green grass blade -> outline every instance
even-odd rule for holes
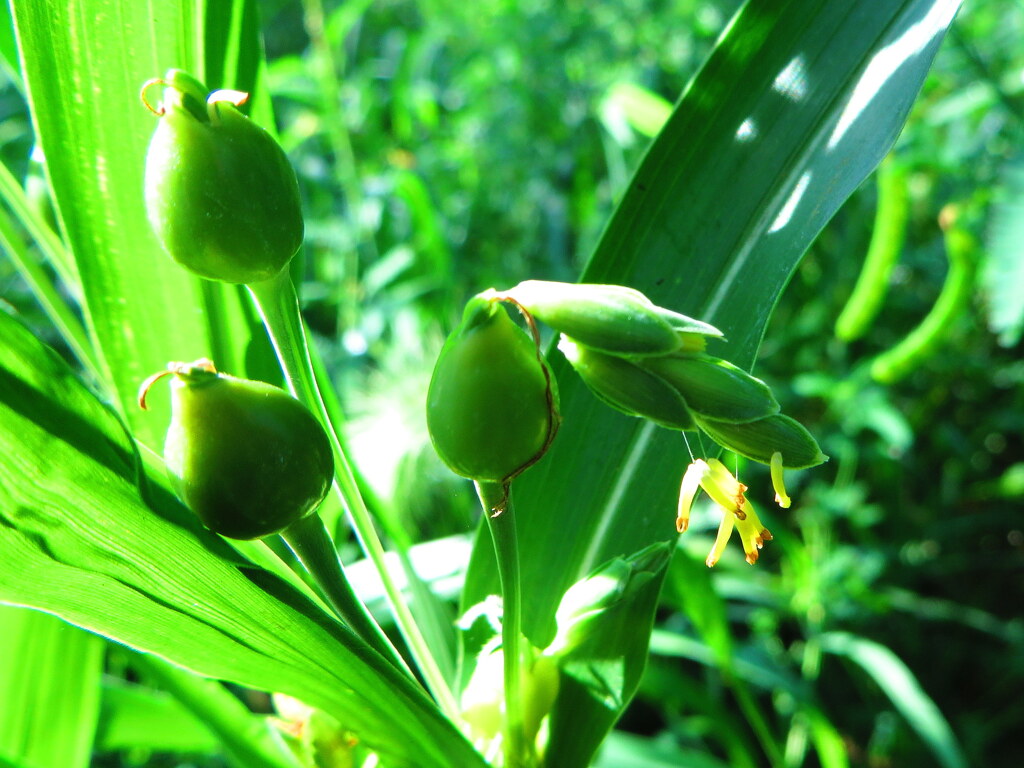
[[[101,638],[72,626],[54,616],[13,606],[0,606],[0,754],[38,768],[87,768],[90,764],[100,702],[100,678],[102,673],[105,644]]]
[[[146,478],[146,505],[138,489],[139,461],[117,418],[83,387],[68,367],[9,316],[0,313],[0,539],[6,567],[0,571],[0,600],[39,608],[133,647],[165,658],[201,674],[260,689],[284,692],[332,714],[386,761],[401,765],[481,765],[479,756],[419,688],[287,582],[244,561],[218,537],[203,529],[156,478]]]
[[[824,651],[845,657],[863,669],[877,684],[933,753],[939,765],[945,768],[965,768],[967,763],[951,727],[935,703],[921,687],[915,676],[902,660],[890,649],[876,642],[847,633],[824,633],[819,640]]]
[[[201,284],[166,257],[152,234],[144,209],[143,178],[145,152],[157,118],[146,110],[139,99],[140,86],[149,78],[161,76],[170,66],[201,72],[205,47],[202,18],[195,15],[196,4],[162,0],[44,4],[28,0],[16,0],[12,4],[23,69],[37,140],[46,158],[46,169],[67,245],[73,253],[83,295],[83,313],[98,350],[102,370],[135,433],[150,445],[159,445],[169,416],[165,404],[157,404],[152,414],[143,414],[131,405],[139,382],[171,360],[188,360],[214,355],[222,369],[242,374],[241,360],[252,333],[243,316],[236,288]],[[254,37],[213,49],[216,53],[250,57],[258,47]],[[213,302],[220,313],[202,311]]]

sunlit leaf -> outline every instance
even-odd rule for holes
[[[70,625],[53,616],[16,607],[0,606],[0,714],[0,755],[19,759],[36,768],[85,768],[90,765],[100,701],[100,682],[105,644],[101,638]]]
[[[145,481],[149,504],[144,503],[138,486],[140,463],[117,418],[82,386],[67,366],[8,315],[0,313],[0,543],[6,566],[0,570],[0,601],[39,608],[134,648],[156,654],[199,673],[260,689],[284,692],[332,714],[369,746],[398,765],[478,765],[479,757],[418,687],[282,578],[243,561],[222,539],[202,529],[153,476]]]

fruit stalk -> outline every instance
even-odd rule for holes
[[[297,298],[287,269],[273,279],[247,286],[261,315],[285,374],[290,392],[318,415],[328,434],[335,460],[335,488],[363,550],[379,574],[398,626],[429,689],[446,716],[455,721],[458,716],[457,704],[416,623],[386,565],[384,550],[359,490],[348,459],[335,432],[315,380]]]
[[[412,675],[404,660],[358,598],[345,575],[334,544],[319,515],[310,515],[291,525],[280,534],[320,587],[326,600],[338,616],[349,625],[356,634],[399,669]]]
[[[515,517],[507,484],[488,482],[475,482],[476,488],[491,535],[498,567],[502,596],[502,635],[504,691],[505,701],[504,742],[505,768],[518,768],[526,763],[527,747],[524,729],[521,681],[521,604],[519,558]]]

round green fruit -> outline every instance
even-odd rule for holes
[[[331,487],[334,466],[331,446],[322,425],[302,404],[280,389],[261,382],[240,379],[217,372],[208,360],[191,363],[171,363],[167,371],[174,375],[171,384],[172,421],[165,440],[164,455],[171,482],[177,494],[209,529],[231,539],[251,540],[277,533],[316,510]],[[165,374],[158,374],[145,385],[141,403],[149,383]]]
[[[447,339],[436,364],[427,397],[427,424],[434,447],[441,458],[456,473],[479,482],[506,483],[538,460],[547,449],[558,427],[557,395],[553,379],[533,339],[513,321],[499,303],[476,297],[468,303],[461,325]]]
[[[173,259],[200,277],[232,283],[254,283],[272,279],[285,268],[302,243],[304,228],[296,176],[283,150],[265,130],[236,109],[247,95],[233,91],[218,91],[208,96],[203,85],[180,70],[172,70],[158,83],[166,86],[160,108],[153,111],[162,116],[147,151],[145,179],[145,197],[148,217],[160,242]]]

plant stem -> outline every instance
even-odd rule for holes
[[[397,668],[411,674],[404,660],[358,598],[345,575],[333,542],[319,515],[314,514],[297,521],[280,534],[320,587],[325,597],[337,615],[351,627],[353,631],[380,654],[391,661]]]
[[[384,550],[359,490],[349,462],[332,424],[316,384],[296,295],[287,270],[283,270],[281,274],[272,280],[248,286],[270,336],[287,379],[290,392],[319,416],[328,434],[335,460],[335,489],[344,507],[361,547],[379,574],[398,626],[429,689],[448,719],[457,721],[458,709],[453,696],[404,600],[400,590],[387,569]]]
[[[502,639],[505,706],[504,739],[505,768],[517,768],[525,763],[527,751],[524,729],[521,684],[521,600],[518,546],[514,512],[507,487],[499,483],[477,482],[476,487],[493,541],[502,591]]]

